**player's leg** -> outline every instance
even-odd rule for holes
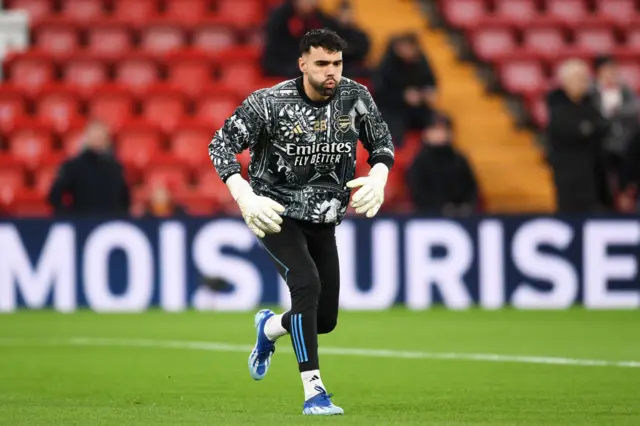
[[[286,333],[290,333],[293,348],[297,358],[300,372],[318,370],[317,343],[317,309],[320,290],[320,281],[317,269],[308,251],[306,238],[298,221],[284,217],[281,233],[267,235],[261,240],[262,244],[269,253],[286,281],[291,297],[291,309],[281,315],[274,315],[267,320],[265,326],[265,334],[269,339],[274,341]]]
[[[309,252],[318,270],[321,284],[320,296],[318,307],[318,334],[327,334],[334,330],[337,325],[339,305],[340,277],[339,260],[335,234],[335,227],[320,227],[307,234]]]
[[[320,281],[320,293],[317,311],[317,329],[319,335],[331,332],[337,324],[339,292],[339,272],[338,255],[335,237],[335,226],[321,225],[310,225],[305,227],[308,250],[317,268]],[[318,369],[301,373],[305,389],[311,389],[315,395],[307,396],[303,412],[307,414],[341,414],[345,412],[339,407],[332,404],[330,396],[327,392],[322,380],[318,361]]]
[[[295,277],[299,274],[298,267],[289,267],[301,263],[306,263],[309,268],[314,266],[311,258],[307,255],[308,260],[300,259],[306,251],[306,239],[300,228],[293,222],[285,217],[281,226],[281,231],[277,234],[268,235],[261,239],[260,243],[270,255],[280,275],[286,280],[293,275],[294,281],[298,281]],[[262,380],[266,375],[270,365],[272,355],[275,351],[275,343],[277,339],[290,331],[290,313],[277,315],[269,309],[259,311],[255,316],[254,323],[256,330],[256,343],[249,357],[249,368],[251,376],[256,380]]]

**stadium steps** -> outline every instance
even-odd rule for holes
[[[458,147],[467,154],[475,169],[483,192],[485,208],[489,213],[550,212],[554,209],[551,175],[540,151],[536,148],[532,134],[517,129],[501,97],[487,94],[480,79],[475,75],[473,66],[458,61],[443,32],[430,29],[416,2],[404,0],[388,0],[372,9],[370,0],[352,0],[359,25],[371,35],[372,45],[371,62],[376,64],[384,51],[389,35],[411,29],[418,33],[438,77],[441,91],[440,104],[442,109],[454,119],[456,124],[456,142]],[[335,0],[325,0],[322,7],[331,11],[339,1]]]

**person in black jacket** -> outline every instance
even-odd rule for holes
[[[549,122],[546,130],[548,141],[548,159],[552,168],[556,193],[557,211],[561,213],[580,213],[601,212],[611,207],[612,201],[607,186],[605,168],[605,157],[603,147],[604,139],[609,131],[609,123],[599,112],[588,91],[590,82],[588,65],[580,60],[570,60],[561,65],[559,72],[560,87],[550,92],[546,99],[549,112]]]
[[[393,38],[390,42],[373,79],[374,90],[379,107],[388,124],[396,146],[402,146],[405,133],[409,130],[421,130],[426,126],[435,107],[436,97],[436,78],[427,58],[423,53],[417,38],[414,34],[409,33]]]
[[[262,58],[262,68],[264,76],[283,78],[295,78],[301,75],[298,66],[298,47],[299,41],[309,30],[322,28],[337,29],[338,23],[331,17],[323,13],[318,6],[318,0],[286,0],[283,4],[272,11],[266,25],[266,33],[265,46]]]
[[[416,213],[425,215],[462,216],[468,216],[477,210],[478,198],[478,187],[475,175],[472,168],[463,154],[456,150],[452,144],[451,121],[444,115],[438,114],[433,117],[432,123],[423,131],[424,145],[418,153],[407,171],[407,179],[411,197]]]
[[[61,166],[49,192],[48,201],[53,206],[55,214],[84,215],[127,215],[130,207],[130,193],[124,174],[123,168],[111,152],[111,145],[107,127],[102,122],[92,121],[87,126],[84,137],[84,147],[80,154],[65,161]]]
[[[344,66],[343,75],[352,78],[365,78],[369,76],[370,72],[366,64],[366,59],[370,49],[371,44],[368,35],[363,31],[357,27],[354,18],[354,12],[350,2],[345,0],[340,3],[337,13],[336,18],[338,26],[335,31],[347,42],[347,47],[343,54]]]

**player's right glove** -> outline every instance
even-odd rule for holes
[[[256,195],[247,181],[243,179],[240,174],[235,174],[227,179],[226,183],[233,197],[236,201],[243,217],[250,230],[261,239],[267,234],[277,233],[281,231],[282,218],[278,215],[286,210],[283,206],[267,197]]]

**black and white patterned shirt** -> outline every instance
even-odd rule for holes
[[[249,180],[255,193],[272,199],[285,207],[284,216],[311,222],[339,224],[345,216],[351,191],[345,184],[355,176],[357,141],[361,141],[369,154],[368,163],[372,166],[377,163],[384,163],[391,169],[394,162],[394,148],[389,130],[366,87],[348,78],[342,78],[334,95],[328,100],[321,102],[312,101],[303,90],[302,77],[282,82],[270,88],[260,89],[249,95],[215,135],[208,147],[210,157],[220,177],[225,182],[232,175],[240,172],[241,167],[235,156],[246,149],[250,149]]]

